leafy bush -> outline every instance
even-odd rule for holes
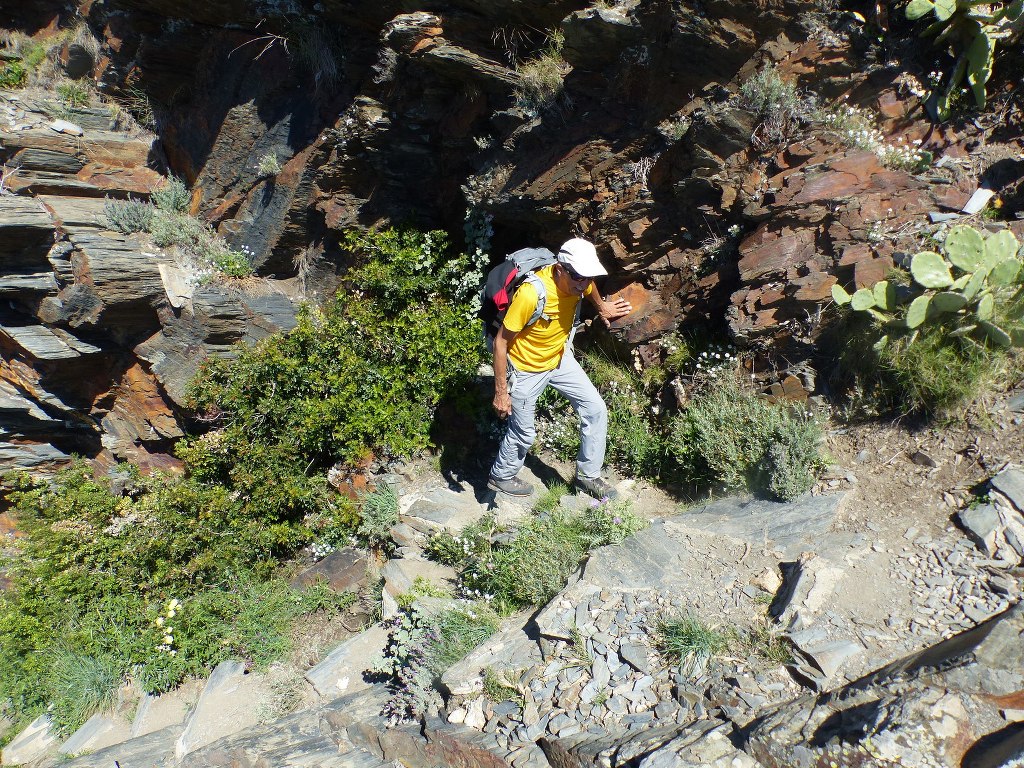
[[[155,209],[150,203],[130,199],[126,201],[116,200],[106,200],[104,207],[104,215],[110,227],[124,234],[132,234],[138,232],[148,232],[152,229]]]
[[[220,660],[234,655],[263,665],[287,650],[289,625],[301,613],[323,608],[337,609],[352,600],[352,596],[335,596],[318,585],[301,595],[273,576],[274,560],[266,523],[246,517],[248,510],[227,488],[203,485],[192,479],[132,478],[130,496],[113,495],[106,480],[94,478],[86,464],[77,464],[57,474],[51,485],[22,475],[6,477],[6,493],[23,535],[9,569],[13,588],[0,594],[0,701],[9,701],[15,720],[26,721],[51,703],[58,726],[70,731],[110,699],[111,692],[129,673],[148,691],[165,691],[189,675],[202,675]]]
[[[262,453],[271,452],[292,467],[328,466],[339,460],[354,465],[371,452],[402,457],[428,446],[432,415],[441,398],[452,390],[463,391],[479,365],[480,351],[476,329],[465,317],[466,290],[450,276],[461,271],[465,257],[451,257],[441,234],[386,231],[348,241],[372,258],[349,274],[348,287],[322,309],[307,308],[300,313],[295,330],[244,349],[231,361],[213,361],[204,368],[191,390],[197,408],[220,416],[223,443],[207,461],[223,474],[243,468],[257,476],[264,474]]]
[[[734,382],[722,380],[697,396],[672,420],[669,450],[677,463],[681,481],[700,487],[719,487],[729,490],[745,489],[756,494],[768,494],[780,500],[789,500],[810,488],[823,462],[817,446],[821,438],[821,430],[814,418],[783,405],[776,405],[752,393],[742,391]]]
[[[6,62],[2,70],[0,70],[0,88],[12,89],[24,86],[27,78],[27,72],[25,66],[18,60]]]
[[[414,604],[402,609],[397,616],[386,624],[390,634],[380,664],[369,671],[385,676],[391,695],[382,712],[394,723],[406,721],[440,707],[441,700],[436,687],[443,673],[498,629],[497,617],[488,608],[472,604],[454,605],[430,612]]]

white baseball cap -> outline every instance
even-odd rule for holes
[[[564,243],[561,247],[558,254],[558,261],[566,265],[581,277],[595,277],[609,274],[598,259],[595,246],[590,242],[581,238],[572,238]]]

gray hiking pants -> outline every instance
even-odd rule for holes
[[[604,460],[606,446],[608,418],[606,406],[598,391],[569,350],[565,350],[559,367],[551,371],[535,372],[518,371],[508,363],[509,391],[512,403],[512,412],[508,419],[507,430],[490,473],[495,479],[506,480],[515,476],[523,466],[528,450],[536,439],[535,422],[536,401],[548,384],[568,398],[581,421],[581,444],[577,459],[577,476],[593,478],[599,476]]]

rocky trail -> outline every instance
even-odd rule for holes
[[[242,663],[223,662],[206,682],[158,697],[128,698],[120,713],[96,716],[66,741],[57,741],[41,719],[3,750],[4,764],[50,765],[61,754],[67,766],[438,766],[673,766],[960,765],[1001,765],[993,755],[1015,754],[1024,680],[1021,659],[1024,616],[1019,608],[1024,518],[1024,473],[1020,469],[1020,420],[1013,397],[996,405],[992,429],[974,430],[969,468],[945,433],[939,440],[900,429],[839,429],[828,438],[837,462],[813,493],[787,504],[729,497],[679,510],[664,494],[621,482],[651,525],[622,543],[595,550],[558,596],[540,610],[506,618],[500,631],[444,673],[445,708],[419,722],[395,725],[380,713],[389,692],[365,673],[388,640],[379,623],[348,636],[291,670],[290,714],[275,719],[274,701],[281,698],[281,670],[247,671]],[[455,572],[425,559],[421,549],[430,533],[459,530],[489,511],[508,524],[531,512],[527,504],[496,498],[469,482],[443,478],[424,466],[410,466],[382,479],[399,487],[402,515],[392,534],[400,548],[381,570],[385,618],[398,610],[398,599],[417,584],[452,590]],[[755,645],[695,664],[670,665],[657,648],[661,619],[682,615],[699,616],[717,627],[782,641],[792,654],[787,661],[774,660]],[[343,548],[310,568],[298,581],[325,575],[336,589],[358,589],[366,579],[366,553]],[[501,702],[483,696],[485,670],[500,676],[517,695]],[[570,509],[590,502],[570,494],[561,503]],[[988,484],[986,466],[1000,468]]]

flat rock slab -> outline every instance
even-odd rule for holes
[[[258,704],[265,697],[260,678],[256,674],[245,675],[245,664],[237,661],[225,661],[218,665],[208,680],[206,686],[175,745],[175,756],[180,758],[219,739],[256,725],[259,721]]]
[[[131,737],[135,738],[176,726],[180,728],[185,722],[191,708],[191,702],[197,701],[203,687],[198,682],[186,684],[172,691],[156,696],[145,694],[140,699],[132,722]]]
[[[343,642],[332,650],[322,661],[305,673],[305,678],[314,688],[323,700],[331,701],[341,696],[369,688],[373,685],[364,679],[364,672],[373,665],[375,658],[380,657],[387,643],[388,631],[378,624]]]
[[[383,593],[385,618],[389,618],[397,612],[397,596],[410,592],[416,580],[421,579],[434,586],[452,593],[456,582],[456,574],[453,568],[429,561],[409,558],[390,560],[381,571],[381,576],[384,580],[384,589]]]
[[[131,736],[131,725],[120,718],[114,717],[96,713],[57,749],[60,754],[73,756],[86,752],[93,752],[126,741]]]
[[[34,761],[46,755],[58,742],[58,738],[52,726],[51,718],[47,715],[42,715],[31,723],[5,747],[0,755],[0,761],[4,765],[17,765]]]
[[[67,232],[87,229],[96,230],[108,228],[104,213],[105,200],[87,197],[71,197],[40,195],[37,199],[42,203],[60,228]]]
[[[171,726],[94,752],[89,754],[59,763],[62,768],[112,768],[116,765],[120,768],[175,768],[177,764],[174,754],[175,744],[182,732],[182,726]]]
[[[992,478],[991,483],[994,489],[1008,498],[1018,511],[1024,514],[1024,471],[1017,469],[1007,469]]]
[[[486,512],[486,506],[481,504],[471,491],[463,490],[455,491],[448,488],[436,488],[415,495],[408,508],[401,516],[401,521],[418,531],[428,534],[447,529],[454,534],[479,519]]]
[[[10,342],[32,358],[49,361],[79,358],[82,353],[77,349],[68,344],[64,337],[43,325],[36,326],[0,326],[0,337],[4,337]],[[98,348],[85,344],[84,349],[93,352],[99,352]]]
[[[319,581],[325,581],[334,592],[358,591],[366,582],[366,574],[369,563],[367,552],[351,547],[345,547],[334,552],[305,570],[292,580],[292,587],[305,588]]]
[[[817,496],[805,495],[791,502],[778,502],[754,499],[722,499],[685,513],[680,518],[686,525],[712,533],[722,533],[752,544],[763,544],[766,539],[788,557],[794,557],[805,549],[817,549],[821,542],[821,538],[830,528],[845,494],[833,494]]]
[[[343,734],[336,732],[316,711],[296,713],[269,724],[257,727],[221,740],[185,757],[180,768],[222,768],[226,766],[286,766],[290,768],[383,768],[390,765],[371,753],[354,745]]]

